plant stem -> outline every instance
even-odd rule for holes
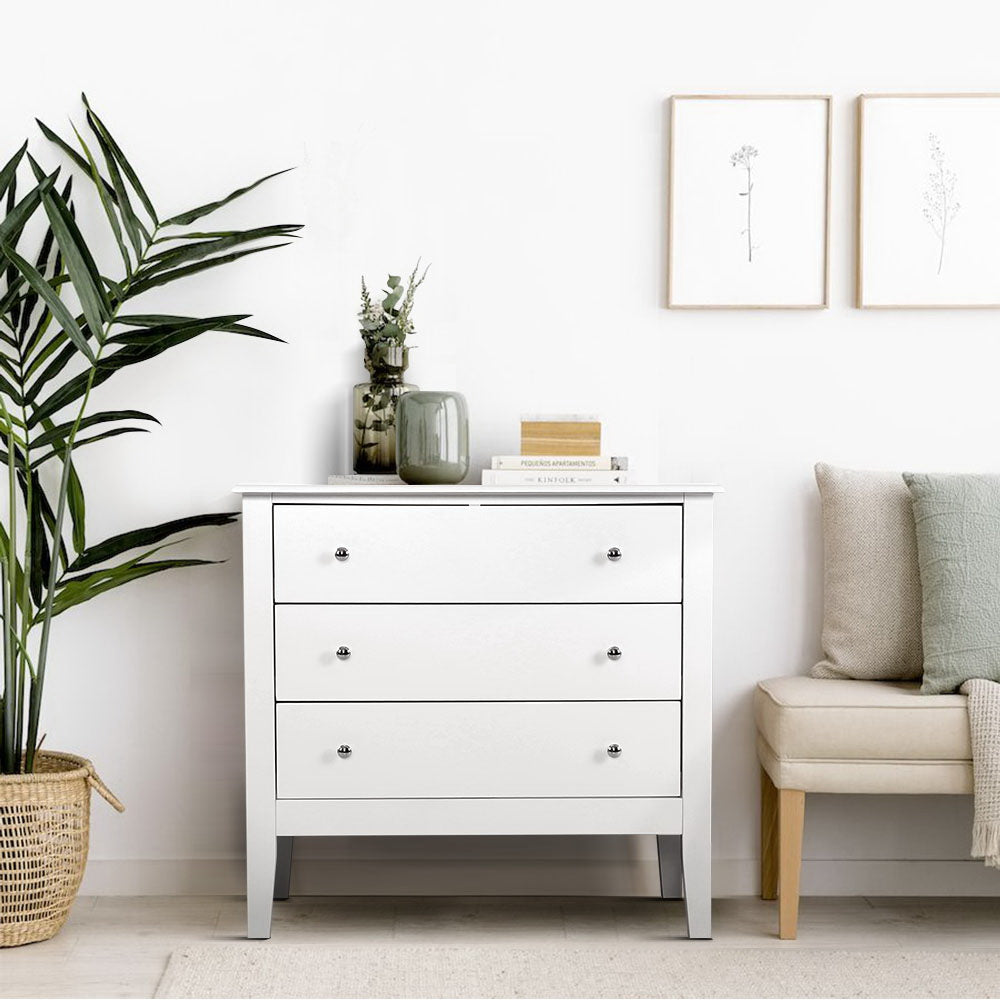
[[[748,256],[748,262],[752,262],[752,231],[751,226],[752,190],[751,169],[748,164],[746,168],[747,178],[747,234]]]
[[[16,495],[16,457],[13,424],[4,402],[0,397],[0,407],[7,424],[9,528],[7,543],[7,556],[4,569],[4,749],[2,768],[4,773],[15,773],[20,770],[21,729],[18,724],[19,704],[17,685],[17,670],[13,640],[17,625],[17,562],[16,539],[17,506]]]
[[[8,576],[7,564],[5,561],[2,581],[3,593],[4,633],[4,694],[2,720],[2,745],[0,745],[0,773],[14,773],[15,748],[15,703],[16,699],[15,680],[15,673],[12,644],[9,630],[10,622],[10,596],[11,586]]]
[[[30,444],[28,438],[28,417],[27,406],[22,397],[21,411],[25,432],[25,514],[26,518],[23,568],[24,608],[31,607],[30,582],[30,571],[33,540],[32,536],[33,514],[33,481],[30,458]],[[21,611],[21,634],[19,647],[16,733],[19,759],[24,737],[24,713],[25,675],[28,664],[28,637],[30,629],[29,616]],[[21,378],[21,385],[25,384],[23,351],[19,347],[18,354],[19,371]],[[53,561],[57,561],[59,556],[59,547],[56,543],[52,556]],[[32,670],[32,681],[36,676]],[[27,754],[25,754],[25,765],[27,765]]]
[[[370,406],[365,406],[365,416],[364,425],[361,429],[361,433],[359,443],[359,459],[364,458],[366,439],[369,428],[369,422],[372,417],[372,410]]]
[[[23,742],[24,726],[24,699],[26,666],[23,652],[19,650],[17,660],[16,696],[15,737],[17,750],[15,754],[15,765],[20,766],[20,748]],[[24,619],[22,614],[22,629]]]

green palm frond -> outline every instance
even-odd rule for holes
[[[0,774],[33,768],[52,620],[59,614],[128,583],[174,569],[206,565],[210,559],[156,557],[163,547],[181,540],[181,533],[233,523],[233,513],[200,514],[132,530],[94,543],[87,540],[85,492],[74,460],[77,450],[115,436],[148,431],[157,418],[139,409],[89,411],[92,393],[121,370],[151,360],[170,349],[211,332],[278,341],[279,337],[245,323],[249,314],[232,312],[205,317],[147,312],[138,300],[147,292],[288,244],[302,227],[294,224],[259,225],[245,230],[194,231],[191,225],[286,171],[273,172],[218,199],[163,218],[118,141],[83,96],[85,126],[66,139],[40,120],[37,125],[55,153],[67,159],[71,175],[60,177],[65,165],[47,171],[22,145],[0,168],[0,462],[7,468],[9,516],[0,522],[0,617],[3,623],[3,695],[0,704]],[[109,274],[97,260],[76,216],[74,180],[92,188],[119,259]]]

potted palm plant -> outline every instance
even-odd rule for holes
[[[52,937],[64,921],[78,889],[86,861],[91,787],[122,809],[85,758],[43,749],[40,723],[52,624],[60,614],[115,588],[164,571],[207,564],[207,559],[169,557],[163,549],[189,530],[231,523],[234,513],[191,515],[95,541],[87,535],[85,492],[74,460],[79,450],[113,436],[146,430],[155,417],[141,410],[99,410],[93,404],[97,388],[120,371],[212,330],[273,340],[279,339],[245,323],[245,313],[202,317],[146,312],[138,302],[148,291],[281,245],[301,227],[283,224],[228,231],[205,231],[194,224],[276,174],[271,174],[220,199],[165,218],[157,210],[117,141],[83,96],[86,127],[69,142],[39,121],[42,134],[76,170],[44,169],[24,144],[0,169],[0,196],[6,209],[0,224],[0,460],[7,470],[5,497],[0,503],[0,609],[3,625],[3,677],[0,707],[0,947]],[[113,270],[99,265],[76,219],[74,183],[83,181],[96,197],[118,253]]]

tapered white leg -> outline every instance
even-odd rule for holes
[[[682,843],[684,891],[689,939],[710,939],[712,934],[711,846],[709,840],[701,841],[697,838],[685,832]]]
[[[277,837],[277,850],[273,897],[276,900],[285,900],[289,899],[292,857],[293,853],[294,837]]]
[[[276,860],[276,839],[272,825],[270,836],[265,833],[254,834],[248,831],[247,856],[247,937],[251,939],[265,939],[271,936],[272,901],[275,882]]]

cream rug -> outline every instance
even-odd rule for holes
[[[324,945],[281,946],[266,941],[255,943],[195,945],[174,952],[156,993],[156,998],[404,998],[816,998],[1000,997],[1000,963],[996,952],[842,951],[776,947],[750,949],[713,947],[710,943],[688,942],[656,948],[376,946],[350,947]]]

